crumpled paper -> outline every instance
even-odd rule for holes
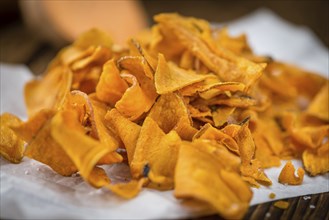
[[[0,177],[0,217],[4,219],[130,219],[171,219],[192,217],[197,215],[196,211],[182,205],[179,200],[175,199],[171,191],[162,192],[150,189],[145,189],[134,199],[126,200],[113,195],[110,191],[103,189],[94,189],[84,182],[80,176],[64,177],[57,174],[48,167],[36,161],[26,158],[19,165],[11,164],[0,157],[1,172]],[[297,27],[283,20],[279,17],[266,9],[261,9],[245,17],[227,24],[232,34],[246,33],[249,41],[256,54],[271,56],[275,59],[294,64],[328,77],[328,61],[329,55],[328,50],[315,36],[310,30],[304,27]],[[275,199],[279,199],[325,192],[329,192],[329,174],[313,177],[305,176],[302,186],[291,186],[279,184],[277,180],[285,161],[282,161],[282,167],[266,169],[266,173],[273,182],[272,186],[253,189],[254,195],[250,205],[271,201],[268,195],[272,192],[276,194]],[[12,65],[1,63],[1,112],[11,112],[26,120],[23,96],[23,85],[33,77],[27,67],[20,65]],[[105,167],[107,174],[116,181],[125,176],[116,172],[118,171],[129,173],[129,168],[123,164]],[[301,161],[293,160],[294,167],[302,167]]]

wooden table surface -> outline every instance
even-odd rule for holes
[[[0,48],[1,62],[20,64],[26,64],[31,70],[31,71],[37,75],[42,74],[50,60],[55,56],[58,51],[59,50],[46,43],[42,42],[36,38],[20,23],[16,23],[7,28],[1,30],[0,41],[1,43]],[[281,219],[291,219],[295,220],[306,219],[318,219],[320,220],[329,219],[329,192],[320,194],[308,195],[312,198],[308,199],[303,196],[283,200],[289,202],[289,207],[285,210],[275,207],[273,202],[268,202],[263,204],[252,206],[249,209],[244,219],[274,219],[272,220]],[[216,220],[223,219],[216,215],[197,218],[199,220]]]

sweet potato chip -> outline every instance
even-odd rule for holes
[[[196,133],[196,129],[192,128],[192,121],[189,114],[187,107],[183,100],[178,94],[174,93],[169,93],[160,96],[150,111],[148,116],[155,120],[161,129],[166,133],[167,133],[173,129],[177,131],[181,138],[191,139],[192,136]]]
[[[144,175],[145,166],[148,166],[149,171],[147,172],[147,176],[150,180],[154,187],[162,189],[168,189],[173,188],[174,179],[174,171],[178,154],[178,149],[180,142],[180,138],[176,132],[172,131],[167,134],[164,133],[153,119],[148,116],[144,121],[137,143],[131,166],[132,177],[138,178]],[[152,135],[150,136],[150,132]]]
[[[36,135],[46,122],[54,116],[55,112],[54,110],[48,109],[43,109],[36,114],[27,121],[19,124],[12,125],[11,128],[16,134],[17,135],[26,142],[30,142]]]
[[[78,170],[69,156],[59,144],[54,139],[51,134],[51,128],[50,121],[51,123],[51,118],[46,121],[41,127],[35,135],[28,143],[26,148],[25,155],[49,166],[56,172],[64,176],[69,176],[78,171]],[[38,118],[37,114],[35,117]],[[32,123],[28,121],[27,123]]]
[[[66,94],[70,91],[72,80],[72,74],[70,70],[66,67],[59,66],[51,70],[40,80],[35,80],[30,82],[26,84],[25,89],[25,100],[27,108],[28,116],[32,116],[44,108],[55,109],[55,110],[61,106],[64,100]]]
[[[24,152],[25,147],[24,146],[24,141],[18,136],[15,133],[11,128],[11,126],[18,126],[22,123],[20,119],[17,117],[9,113],[3,113],[0,117],[0,127],[1,131],[0,144],[0,152],[1,156],[2,156],[11,162],[15,163],[19,163],[22,160]]]
[[[108,35],[107,33],[95,28],[84,33],[74,42],[73,46],[80,48],[85,49],[91,46],[103,46],[109,48],[111,48],[113,44],[112,39]]]
[[[125,92],[120,100],[115,104],[115,108],[122,114],[130,120],[133,121],[137,120],[141,117],[143,113],[147,112],[151,107],[153,104],[154,100],[149,98],[142,89],[135,76],[131,74],[125,73],[121,73],[121,77],[127,80],[131,85]]]
[[[138,180],[131,180],[130,182],[124,183],[111,184],[106,186],[109,189],[114,193],[126,199],[130,199],[138,195],[138,194],[141,190],[143,186],[147,181],[147,178],[142,178]]]
[[[102,187],[110,184],[110,180],[107,175],[103,168],[98,167],[94,167],[90,173],[90,174],[88,178],[89,183],[93,186],[97,188],[101,188]]]
[[[298,176],[295,176],[295,168],[291,161],[288,161],[285,165],[281,171],[279,176],[278,181],[283,184],[294,185],[298,185],[302,184],[304,175],[305,172],[303,168],[298,168],[297,173]]]
[[[125,147],[127,151],[128,159],[129,164],[130,164],[133,158],[138,138],[140,133],[141,127],[133,122],[132,122],[119,113],[117,109],[112,109],[106,113],[105,118],[105,119],[118,135],[124,144]]]
[[[208,203],[210,207],[214,207],[220,215],[226,218],[241,218],[247,210],[252,193],[248,186],[243,181],[238,174],[228,171],[226,171],[219,161],[219,157],[213,157],[211,153],[211,147],[205,147],[199,144],[207,145],[207,142],[189,143],[186,142],[181,145],[175,173],[175,196],[179,198],[191,198]]]
[[[95,166],[100,159],[105,155],[114,150],[110,147],[106,146],[95,140],[90,137],[84,135],[84,130],[78,120],[78,116],[76,112],[72,111],[62,111],[57,113],[51,121],[51,135],[54,139],[62,148],[72,160],[79,171],[82,177],[87,181],[89,181],[89,176]]]
[[[245,180],[251,180],[251,178],[262,183],[266,185],[271,185],[272,183],[270,179],[269,179],[261,168],[262,166],[260,162],[256,159],[254,159],[255,151],[255,144],[252,138],[251,132],[248,127],[248,121],[242,125],[229,125],[223,128],[224,132],[231,135],[237,143],[239,147],[239,152],[241,159],[241,174],[246,177],[251,177]],[[254,181],[249,182],[253,185],[258,186]]]
[[[324,173],[329,172],[329,167],[328,148],[328,142],[324,144],[323,145],[323,146],[319,148],[318,152],[313,151],[315,150],[309,149],[305,150],[302,155],[303,164],[305,168],[305,169],[309,174],[313,176]],[[323,154],[321,151],[322,149],[327,149]]]
[[[91,55],[79,60],[78,60],[71,65],[71,69],[74,71],[76,71],[87,67],[91,65],[102,65],[108,60],[111,58],[111,50],[108,48],[99,46],[97,47],[96,47]]]
[[[167,27],[170,31],[174,33],[184,47],[201,60],[209,69],[213,71],[224,81],[236,81],[244,83],[247,88],[259,79],[266,64],[256,64],[252,62],[227,51],[222,48],[215,46],[214,42],[205,41],[201,36],[205,31],[210,32],[210,27],[206,25],[202,26],[207,30],[204,30],[200,33],[198,26],[200,23],[190,19],[186,19],[176,14],[171,14],[160,14],[155,16],[155,20],[161,24]],[[205,23],[201,21],[201,23]]]
[[[176,91],[184,87],[203,80],[208,76],[206,75],[197,74],[192,71],[187,71],[183,69],[180,68],[173,63],[169,62],[170,63],[167,62],[162,54],[159,54],[158,59],[158,65],[155,74],[155,86],[158,94],[165,94],[167,93]]]
[[[115,105],[117,101],[121,99],[122,96],[128,87],[128,85],[125,80],[120,77],[120,73],[116,66],[114,60],[111,60],[104,64],[104,65],[102,74],[96,88],[96,92],[97,98],[113,106]]]
[[[212,112],[212,116],[214,123],[215,126],[218,127],[222,126],[225,123],[229,120],[230,115],[232,115],[235,110],[235,108],[233,107],[226,107],[222,106],[215,109],[217,110],[213,111]]]
[[[218,143],[223,145],[224,146],[229,150],[237,154],[238,155],[240,154],[239,147],[235,140],[230,136],[226,134],[220,130],[215,128],[209,124],[205,124],[195,135],[194,138],[199,138],[203,139],[214,140]]]
[[[133,75],[137,80],[142,90],[148,101],[145,111],[148,111],[158,96],[156,92],[155,86],[153,80],[154,70],[151,70],[145,58],[141,56],[122,56],[117,62],[121,69],[123,69],[122,73],[124,73],[128,72],[128,73]]]
[[[312,115],[321,119],[327,122],[329,121],[329,84],[327,83],[319,92],[314,98],[314,99],[310,104],[306,110],[308,114]]]

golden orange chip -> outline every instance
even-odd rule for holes
[[[69,176],[78,171],[78,170],[69,156],[59,144],[54,139],[51,134],[51,126],[50,124],[51,118],[44,123],[38,131],[28,143],[26,148],[25,155],[49,166],[56,172],[64,176]],[[32,123],[28,121],[27,123]],[[38,117],[37,115],[34,117]]]
[[[203,80],[208,76],[206,75],[197,74],[192,71],[187,71],[181,68],[180,68],[173,63],[169,62],[169,64],[165,59],[165,57],[161,54],[159,54],[158,59],[158,65],[155,74],[155,86],[158,94],[165,94],[171,92],[173,92],[183,88],[184,87]]]
[[[90,173],[89,177],[88,178],[89,183],[93,186],[97,188],[102,188],[100,187],[106,186],[110,184],[110,180],[107,175],[103,168],[98,167],[94,167]]]
[[[79,122],[77,113],[73,111],[59,111],[54,117],[51,121],[50,126],[51,131],[51,135],[54,139],[62,148],[67,154],[74,163],[78,169],[82,177],[87,181],[89,181],[89,176],[95,166],[100,159],[105,155],[113,151],[112,146],[105,146],[101,143],[92,138],[85,135],[84,133],[84,129]]]
[[[231,135],[237,143],[239,147],[239,152],[241,159],[241,165],[240,169],[243,176],[251,178],[266,185],[271,185],[272,183],[270,179],[269,179],[261,168],[262,167],[261,162],[254,158],[255,152],[255,144],[252,137],[251,133],[248,127],[248,122],[247,122],[240,126],[238,125],[228,125],[222,130],[226,133],[231,133]],[[252,182],[252,185],[256,185],[255,182]]]
[[[155,20],[159,23],[167,27],[170,31],[174,33],[182,45],[203,62],[209,69],[213,71],[224,81],[235,81],[244,83],[247,88],[255,82],[261,76],[262,72],[266,65],[267,64],[256,64],[246,59],[237,56],[230,52],[219,47],[216,47],[214,42],[209,38],[202,38],[200,31],[200,24],[202,25],[203,29],[202,33],[211,32],[209,25],[205,21],[189,19],[185,19],[177,14],[171,14],[160,14],[155,16]],[[230,72],[230,74],[226,73]]]
[[[324,173],[329,172],[329,164],[328,151],[325,153],[324,154],[313,151],[315,150],[310,149],[306,149],[303,153],[302,156],[303,164],[305,168],[305,169],[309,174],[313,176]],[[328,141],[327,144],[328,146]]]
[[[153,79],[154,71],[150,66],[147,61],[143,56],[122,56],[117,62],[118,66],[122,69],[128,70],[131,73],[133,73],[138,76],[143,75],[150,79]]]
[[[76,61],[71,65],[71,69],[74,71],[80,70],[87,67],[91,65],[97,65],[98,63],[101,65],[102,65],[108,60],[111,58],[111,50],[108,48],[99,46],[97,47],[96,47],[91,55]]]
[[[147,112],[151,107],[152,106],[155,99],[151,99],[145,94],[135,76],[131,74],[126,73],[122,73],[120,76],[129,82],[131,85],[125,92],[120,100],[115,104],[115,108],[122,114],[130,120],[133,121],[137,120],[141,117],[143,113]]]
[[[319,118],[327,122],[329,121],[329,83],[326,83],[326,84],[318,93],[308,107],[306,111],[309,114]]]
[[[167,134],[164,133],[153,119],[148,116],[144,121],[137,143],[133,159],[130,165],[133,178],[139,178],[143,176],[149,178],[156,188],[167,189],[173,188],[174,181],[173,181],[176,162],[178,155],[178,151],[180,142],[180,138],[176,132],[172,131]]]
[[[110,189],[112,192],[126,199],[130,199],[138,195],[138,194],[141,190],[144,184],[147,183],[147,178],[142,178],[138,180],[131,180],[130,182],[124,183],[111,184],[106,186],[106,188]]]
[[[291,161],[288,161],[285,165],[281,171],[279,176],[278,181],[283,184],[294,185],[298,185],[302,184],[304,175],[305,172],[303,168],[298,168],[297,173],[298,176],[295,176],[295,168]]]
[[[235,110],[235,108],[233,107],[219,107],[218,109],[217,107],[215,111],[212,111],[212,116],[214,123],[215,126],[218,127],[222,126],[225,123],[229,120],[230,115],[232,115]]]
[[[145,112],[146,110],[147,112],[158,96],[156,92],[156,90],[153,79],[154,70],[151,69],[148,64],[146,60],[143,56],[123,56],[117,61],[119,66],[122,70],[121,73],[123,74],[127,73],[132,75],[136,77],[137,81],[147,100],[147,101],[145,108]]]
[[[54,110],[48,109],[43,109],[36,114],[32,117],[30,117],[28,121],[18,124],[12,125],[11,128],[16,134],[17,135],[26,142],[30,142],[36,135],[46,122],[54,116],[55,112]]]
[[[107,33],[95,28],[94,28],[80,35],[80,36],[73,44],[73,46],[80,48],[85,49],[91,46],[103,46],[109,48],[111,48],[113,44],[112,39],[108,35]]]
[[[305,147],[312,148],[318,148],[324,140],[329,134],[329,125],[324,125],[322,126],[315,127],[311,126],[307,126],[293,129],[292,132],[291,136],[295,141],[299,143]]]
[[[194,139],[199,138],[203,139],[214,140],[218,143],[223,145],[224,146],[229,150],[237,154],[238,155],[240,154],[239,147],[235,140],[230,136],[219,130],[215,128],[209,124],[206,124],[195,134]]]
[[[104,102],[108,103],[113,106],[115,105],[117,101],[121,99],[122,96],[128,87],[128,86],[127,82],[123,79],[121,78],[120,73],[115,64],[114,60],[111,60],[104,64],[103,70],[99,81],[96,88],[96,92],[97,98]]]
[[[150,117],[157,122],[160,128],[166,133],[167,133],[173,129],[175,129],[179,121],[188,125],[191,125],[191,119],[188,112],[186,105],[183,100],[178,94],[174,93],[169,93],[160,96],[157,101],[153,106],[148,116]]]
[[[208,100],[217,96],[221,94],[226,94],[224,93],[229,92],[244,91],[245,87],[245,85],[241,83],[237,82],[218,82],[220,83],[215,83],[211,85],[207,88],[203,89],[199,92],[200,97],[204,99]]]
[[[281,209],[287,209],[289,206],[289,202],[283,201],[282,200],[274,202],[274,206]]]
[[[246,53],[251,53],[251,50],[247,42],[246,34],[245,36],[244,34],[236,37],[229,36],[228,29],[229,28],[225,27],[224,28],[216,30],[215,39],[217,44],[235,53],[236,54],[243,55]]]
[[[70,91],[72,80],[72,74],[70,70],[66,67],[59,66],[49,71],[41,80],[34,80],[30,82],[25,85],[25,101],[26,103],[28,116],[32,116],[41,110],[47,108],[57,110],[63,103],[66,94]]]
[[[22,123],[20,119],[17,117],[9,113],[3,113],[0,117],[0,128],[1,132],[0,143],[0,152],[1,156],[2,156],[11,162],[15,163],[19,163],[22,160],[24,152],[25,147],[24,146],[24,141],[18,136],[15,133],[11,128],[11,126],[18,126]]]
[[[119,113],[117,109],[112,109],[106,113],[105,118],[105,119],[118,135],[124,144],[127,153],[129,165],[131,163],[135,150],[138,138],[140,133],[141,127],[138,125],[132,122]]]
[[[220,157],[213,157],[211,152],[213,148],[206,142],[190,143],[184,142],[180,147],[180,151],[177,163],[175,177],[175,196],[179,198],[190,198],[208,203],[210,207],[214,207],[220,215],[226,218],[241,218],[247,210],[252,194],[250,189],[236,173],[225,170],[225,167],[221,165]]]
[[[133,39],[132,40],[128,42],[130,50],[130,55],[135,56],[142,56],[146,61],[149,66],[150,67],[151,67],[153,73],[156,70],[157,64],[157,59],[150,54],[149,51],[145,50],[141,44],[137,40]],[[151,79],[153,79],[153,74],[151,76],[151,72],[147,72],[146,70],[145,75]]]

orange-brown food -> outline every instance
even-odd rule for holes
[[[202,210],[216,212],[225,218],[233,219],[242,218],[248,209],[252,195],[251,186],[271,185],[273,180],[267,177],[265,168],[279,166],[282,159],[302,159],[305,170],[311,175],[318,175],[329,171],[328,148],[328,79],[287,64],[253,54],[245,35],[230,37],[226,28],[215,30],[204,20],[168,13],[155,16],[156,24],[142,35],[129,40],[126,45],[117,45],[102,31],[93,29],[83,34],[72,44],[60,51],[48,67],[42,78],[31,81],[25,87],[26,106],[29,117],[27,121],[21,122],[14,116],[5,114],[1,115],[1,155],[13,162],[19,162],[24,154],[49,166],[60,175],[69,176],[77,172],[91,185],[97,188],[103,187],[126,199],[133,198],[145,187],[161,190],[174,189],[174,194],[184,204],[198,205]],[[125,163],[130,167],[131,179],[113,184],[102,166],[116,163]],[[296,185],[302,184],[304,172],[300,167],[296,178],[292,164],[288,163],[279,176],[279,182]],[[289,205],[281,201],[275,205],[285,209]],[[27,142],[24,152],[23,141]]]
[[[295,168],[291,161],[288,161],[285,165],[281,171],[279,176],[278,181],[283,184],[294,185],[298,185],[302,184],[305,172],[303,168],[298,168],[297,173],[297,177],[295,174]]]

